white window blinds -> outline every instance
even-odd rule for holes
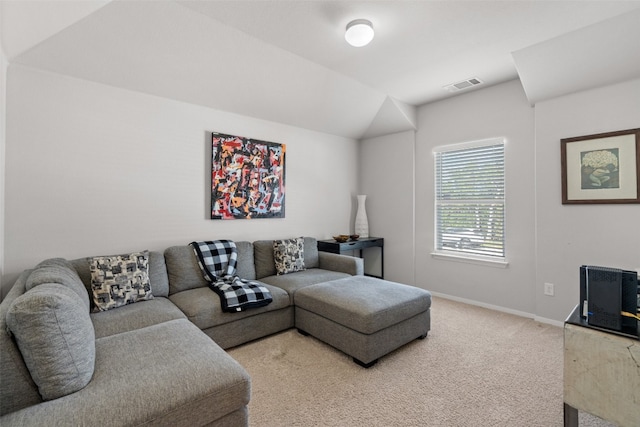
[[[435,148],[435,244],[436,252],[454,252],[463,256],[501,258],[505,258],[505,176],[504,139],[493,139],[475,142]]]

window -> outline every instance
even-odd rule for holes
[[[504,140],[500,138],[439,147],[434,150],[435,158],[435,242],[436,254],[448,254],[471,258],[500,261],[504,261],[505,255],[505,179]]]

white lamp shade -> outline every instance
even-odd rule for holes
[[[363,19],[359,19],[350,22],[346,27],[345,40],[351,45],[355,47],[361,47],[366,45],[371,42],[374,37],[374,32],[372,24],[370,21]]]

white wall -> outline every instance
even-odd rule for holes
[[[434,292],[448,295],[459,299],[475,301],[484,305],[501,307],[517,313],[535,313],[534,226],[535,183],[534,152],[534,113],[518,80],[509,82],[422,106],[418,112],[418,130],[416,136],[416,255],[416,283]],[[431,253],[434,249],[434,193],[433,148],[437,146],[485,139],[494,137],[506,137],[505,155],[506,167],[506,256],[509,264],[507,268],[503,268],[432,258]]]
[[[560,160],[560,139],[640,127],[640,79],[629,82],[582,92],[538,103],[536,107],[536,172],[537,202],[536,298],[537,314],[546,318],[563,319],[579,301],[579,265],[587,264],[630,269],[640,269],[640,204],[561,205]],[[555,298],[543,296],[544,282],[555,284]]]
[[[384,249],[385,279],[402,283],[415,284],[413,251],[415,234],[414,225],[414,153],[415,131],[408,131],[364,140],[360,142],[359,185],[360,193],[368,195],[366,204],[371,237],[384,237]],[[380,271],[380,252],[376,247],[365,250],[365,272],[378,275]]]
[[[561,205],[560,140],[564,138],[640,127],[640,79],[630,82],[582,92],[538,103],[534,108],[529,106],[518,80],[420,107],[416,140],[416,283],[437,293],[522,314],[529,314],[543,321],[562,322],[579,301],[579,267],[582,263],[640,270],[640,206],[631,204],[615,205]],[[434,259],[429,255],[433,248],[433,192],[432,147],[439,145],[487,138],[496,136],[506,136],[507,200],[507,258],[510,266],[504,269]],[[544,296],[544,283],[554,283],[556,296]]]
[[[7,111],[5,221],[5,256],[4,287],[9,286],[21,271],[48,257],[72,258],[145,249],[162,250],[171,245],[186,244],[195,239],[227,238],[241,240],[293,237],[301,235],[328,238],[340,230],[348,230],[353,216],[351,199],[357,192],[357,141],[147,95],[10,64],[7,83]],[[286,218],[224,221],[209,219],[211,130],[287,144],[286,173]]]
[[[437,293],[561,322],[578,301],[578,268],[582,263],[640,269],[640,205],[562,206],[560,192],[560,138],[640,127],[640,80],[588,91],[538,103],[535,108],[530,107],[518,80],[419,107],[418,130],[357,141],[137,93],[19,66],[10,65],[6,77],[6,140],[0,140],[0,147],[5,148],[4,199],[4,248],[0,245],[3,292],[11,284],[19,272],[50,256],[71,258],[144,249],[161,250],[168,246],[206,238],[258,239],[306,235],[324,238],[353,229],[356,194],[366,194],[371,235],[385,237],[385,278],[422,287]],[[507,138],[507,257],[510,265],[505,269],[434,259],[430,254],[433,249],[433,146],[499,136]],[[278,220],[218,221],[208,220],[210,144],[211,130],[287,143],[287,218]],[[377,249],[366,252],[369,272],[377,272]],[[556,297],[543,296],[544,282],[555,283]]]

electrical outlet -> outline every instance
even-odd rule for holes
[[[550,296],[554,296],[554,284],[550,283],[545,283],[544,286],[544,294]]]

